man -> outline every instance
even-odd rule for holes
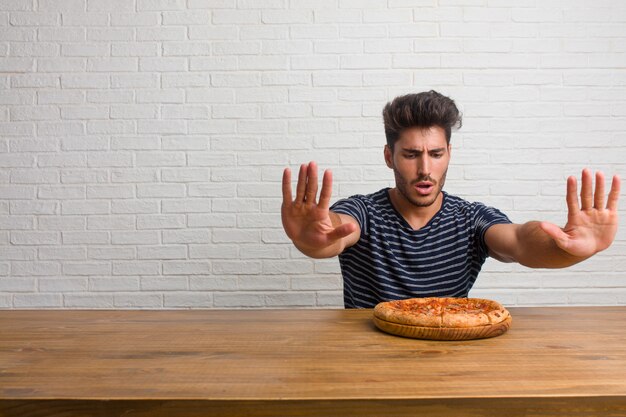
[[[591,171],[582,170],[580,205],[578,200],[576,177],[569,177],[567,181],[567,196],[568,218],[564,228],[545,222],[532,221],[524,224],[514,224],[497,209],[478,203],[471,203],[443,191],[451,153],[451,129],[461,127],[461,117],[453,100],[434,91],[397,97],[384,107],[383,116],[387,144],[384,149],[385,163],[394,171],[395,187],[366,195],[357,195],[339,201],[329,208],[332,185],[332,173],[325,170],[320,195],[317,202],[318,181],[317,166],[314,162],[300,166],[295,199],[292,198],[290,169],[285,169],[282,182],[283,200],[281,212],[284,229],[297,248],[306,255],[317,258],[339,257],[344,283],[344,303],[346,308],[371,308],[381,301],[406,298],[434,296],[467,297],[487,256],[491,256],[503,262],[516,262],[533,268],[562,268],[578,263],[609,247],[615,237],[618,221],[617,205],[620,189],[620,178],[614,175],[606,206],[603,173],[598,171],[595,176],[596,185],[594,194]]]

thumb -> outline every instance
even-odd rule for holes
[[[569,237],[561,228],[554,224],[547,222],[540,222],[539,227],[551,238],[555,241],[558,246],[565,250],[569,247],[570,239]]]
[[[330,232],[328,234],[328,238],[331,240],[338,240],[343,238],[349,235],[357,230],[357,226],[352,223],[347,223],[340,225]]]

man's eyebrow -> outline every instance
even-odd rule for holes
[[[422,149],[410,148],[402,148],[403,151],[409,153],[422,153],[423,151]],[[429,152],[434,153],[439,152],[443,152],[447,149],[444,147],[440,147],[442,148],[437,148],[429,150]]]

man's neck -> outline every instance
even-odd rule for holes
[[[390,199],[394,207],[411,227],[415,230],[418,230],[425,226],[436,214],[441,209],[443,201],[443,192],[440,192],[435,201],[429,206],[420,207],[415,205],[406,199],[407,198],[394,187],[389,192]]]

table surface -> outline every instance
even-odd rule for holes
[[[539,308],[509,308],[514,322],[508,332],[495,338],[465,341],[428,341],[398,337],[378,331],[372,323],[372,310],[242,310],[140,311],[10,310],[0,311],[0,402],[19,404],[36,400],[202,400],[225,404],[249,401],[318,401],[323,402],[365,400],[428,402],[441,400],[470,399],[521,401],[532,399],[543,401],[577,398],[617,400],[626,405],[626,307],[543,307]]]

